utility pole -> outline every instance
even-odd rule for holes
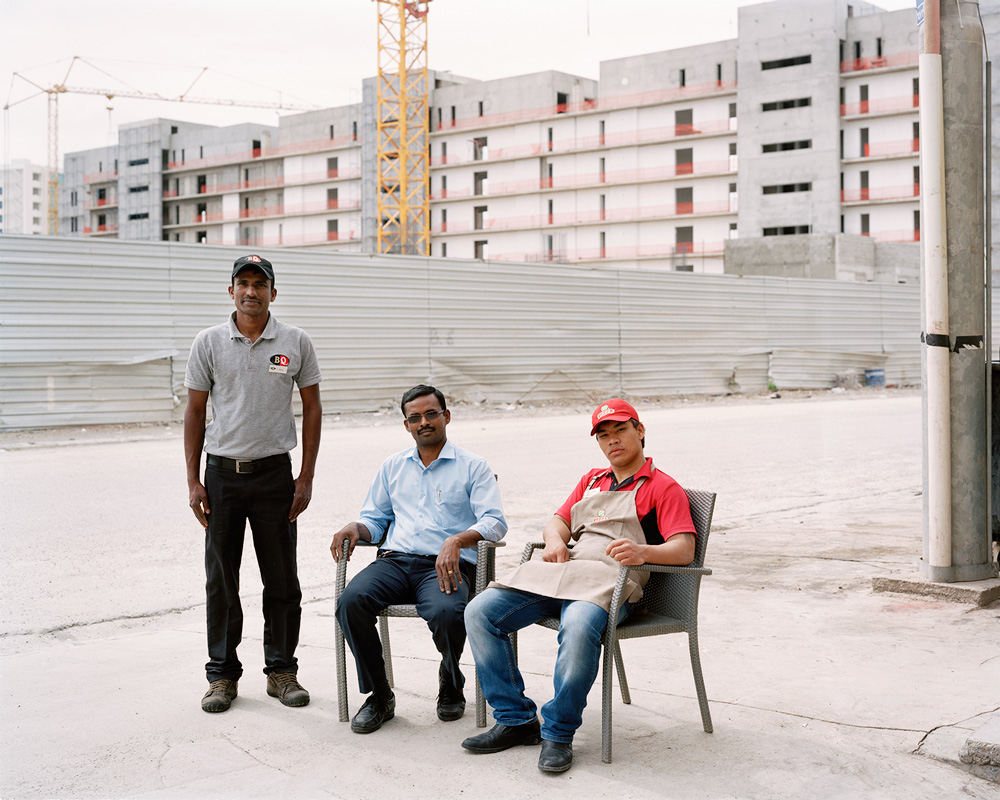
[[[917,10],[921,36],[920,74],[921,197],[922,235],[924,454],[924,542],[920,571],[925,578],[945,583],[983,580],[996,576],[991,551],[989,503],[989,448],[987,420],[990,406],[989,355],[986,349],[987,249],[990,245],[985,226],[986,117],[990,112],[984,102],[984,38],[977,1],[918,0]]]

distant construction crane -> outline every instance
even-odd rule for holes
[[[427,17],[429,0],[375,0],[378,4],[377,152],[378,214],[377,252],[429,255],[430,235],[429,191],[429,131],[427,41]]]
[[[264,108],[278,110],[313,110],[318,106],[302,104],[236,101],[229,99],[207,98],[191,98],[186,95],[209,68],[205,67],[183,93],[176,97],[165,97],[159,94],[134,90],[116,90],[68,86],[66,82],[76,62],[81,61],[95,69],[99,69],[75,55],[71,61],[63,81],[50,87],[43,87],[21,74],[14,72],[13,77],[22,79],[40,91],[16,102],[5,104],[4,110],[44,93],[48,95],[48,140],[47,231],[49,235],[58,235],[58,176],[59,172],[58,121],[58,98],[60,94],[69,93],[100,95],[112,100],[116,97],[123,97],[171,102],[180,102],[238,107]]]

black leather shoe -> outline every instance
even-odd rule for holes
[[[439,674],[439,692],[437,700],[437,717],[443,721],[452,721],[460,719],[464,714],[466,702],[462,689],[452,685],[450,680],[443,674],[443,667]]]
[[[380,696],[373,693],[366,700],[355,716],[351,719],[351,728],[353,732],[365,734],[378,730],[384,722],[394,718],[395,699],[393,693],[386,696]]]
[[[573,757],[571,743],[563,743],[547,740],[543,740],[538,762],[538,766],[541,771],[558,773],[567,771],[571,766]]]
[[[480,735],[468,738],[462,742],[462,747],[476,753],[496,753],[518,745],[537,745],[542,741],[540,735],[540,725],[537,719],[529,723],[515,726],[506,726],[498,723],[490,730]]]

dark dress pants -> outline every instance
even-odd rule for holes
[[[295,490],[290,463],[283,463],[265,471],[241,474],[211,466],[206,466],[204,483],[210,500],[205,555],[209,662],[205,664],[208,680],[226,679],[238,680],[244,671],[236,653],[242,637],[243,617],[239,594],[239,580],[246,523],[250,523],[255,551],[263,585],[264,646],[265,672],[297,672],[297,661],[294,655],[299,636],[301,613],[301,592],[297,576],[296,553],[297,532],[295,523],[287,520]]]
[[[347,643],[355,657],[360,690],[364,695],[388,686],[380,639],[377,630],[377,612],[389,604],[416,604],[417,614],[426,621],[436,647],[442,656],[442,674],[454,687],[462,688],[465,681],[458,664],[466,641],[464,610],[475,579],[475,567],[464,561],[460,562],[463,581],[455,592],[447,594],[440,590],[435,567],[435,557],[383,552],[375,561],[360,572],[348,583],[338,602],[336,614]]]

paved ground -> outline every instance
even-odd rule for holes
[[[649,432],[646,451],[683,484],[719,493],[701,605],[702,657],[716,733],[702,732],[683,635],[622,643],[634,703],[616,702],[614,764],[600,760],[600,693],[596,688],[575,744],[576,765],[562,777],[538,772],[536,747],[477,757],[460,749],[461,738],[477,733],[471,707],[463,721],[441,724],[434,715],[437,659],[423,624],[403,619],[391,623],[397,679],[397,717],[377,733],[361,738],[337,720],[333,641],[333,563],[327,550],[333,531],[356,516],[371,476],[381,459],[410,441],[394,413],[327,419],[313,505],[300,522],[299,564],[306,603],[300,649],[301,679],[314,698],[306,709],[286,709],[266,695],[261,673],[259,579],[249,551],[244,566],[245,637],[240,698],[226,715],[201,713],[204,653],[202,534],[186,505],[181,436],[177,426],[0,435],[0,753],[0,796],[7,798],[493,797],[886,798],[998,797],[998,786],[965,772],[957,757],[963,743],[1000,705],[1000,610],[871,592],[872,576],[915,573],[921,546],[920,393],[868,390],[844,394],[639,405]],[[498,475],[511,528],[500,566],[515,562],[523,542],[533,539],[582,471],[602,460],[582,409],[454,409],[451,439],[487,457]],[[529,693],[542,703],[550,696],[554,636],[541,628],[523,633],[519,645]],[[353,674],[349,686],[352,711],[361,701]]]

